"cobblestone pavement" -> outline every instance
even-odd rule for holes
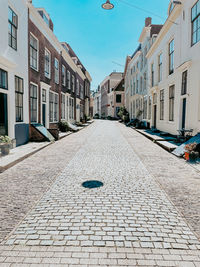
[[[93,132],[95,127],[93,125],[75,134],[69,136],[51,145],[32,156],[26,159],[4,172],[0,174],[0,242],[14,228],[17,223],[19,223],[27,213],[37,202],[48,188],[79,149],[86,142],[91,132]]]
[[[157,182],[146,168],[124,136],[123,131],[128,131],[116,122],[99,121],[85,131],[83,139],[85,143],[74,156],[46,193],[2,244],[0,251],[0,266],[18,266],[35,264],[41,266],[113,266],[180,266],[195,267],[200,266],[200,243]],[[105,183],[103,187],[95,189],[85,189],[80,185],[87,180],[99,180]],[[72,137],[73,141],[81,137],[81,132],[79,135]],[[84,138],[88,135],[87,142]]]
[[[192,167],[195,166],[188,163],[184,160],[176,157],[164,150],[160,147],[131,128],[127,128],[121,125],[119,125],[121,132],[137,154],[151,175],[153,175],[170,198],[178,209],[183,215],[189,223],[193,231],[197,234],[200,240],[200,172]]]

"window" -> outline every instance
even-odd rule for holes
[[[80,98],[83,99],[84,98],[83,91],[83,85],[81,83],[80,88]]]
[[[45,14],[43,12],[43,18],[46,24],[49,26],[49,20]]]
[[[71,87],[71,80],[70,77],[71,79],[70,71],[67,71],[67,87],[70,91]]]
[[[143,119],[147,119],[147,99],[144,99],[143,104],[143,108],[144,106],[143,111],[144,109],[143,115]]]
[[[136,94],[138,94],[138,88],[139,90],[138,86],[139,88],[139,82],[138,77],[137,75],[136,86]]]
[[[200,1],[198,0],[194,6],[193,7],[191,13],[192,13],[191,18],[192,16],[192,45],[193,45],[200,41]]]
[[[154,105],[157,104],[157,93],[154,93],[153,96],[153,103]]]
[[[149,101],[148,112],[148,118],[150,121],[151,117],[151,97],[149,95],[149,99],[148,103]]]
[[[133,118],[135,118],[136,109],[135,104],[135,99],[133,102]]]
[[[72,99],[72,119],[74,119],[74,99]]]
[[[136,84],[134,79],[133,86],[133,95],[135,95],[136,91]]]
[[[62,66],[62,85],[65,86],[66,86],[66,68],[63,64]]]
[[[49,94],[49,118],[50,122],[57,122],[58,120],[58,94],[51,92]]]
[[[158,58],[158,73],[159,71],[158,76],[158,80],[159,82],[162,81],[162,54],[160,54]]]
[[[61,119],[65,119],[65,95],[63,94],[61,94]]]
[[[143,55],[141,55],[141,59],[140,70],[142,70],[143,69],[144,61]]]
[[[55,58],[54,64],[55,72],[55,83],[58,84],[59,84],[59,63],[57,59]]]
[[[75,78],[73,74],[72,77],[72,91],[75,92]]]
[[[54,94],[50,92],[49,95],[49,118],[50,122],[53,122],[53,112],[54,105],[54,101],[53,97],[54,99]]]
[[[42,89],[42,102],[45,103],[46,103],[46,90],[44,89]]]
[[[182,75],[182,82],[181,95],[183,95],[187,94],[187,70],[183,72]]]
[[[73,98],[69,98],[69,118],[72,119],[74,118],[74,99]]]
[[[38,106],[37,101],[37,86],[36,86],[32,84],[30,86],[30,108],[31,118],[31,122],[37,122],[37,104]]]
[[[116,103],[121,103],[121,94],[116,94]]]
[[[154,85],[154,64],[151,64],[151,84],[153,88]]]
[[[58,96],[56,93],[54,96],[55,100],[54,101],[54,121],[57,122],[58,120]]]
[[[33,37],[31,33],[30,38],[30,67],[36,70],[38,70],[38,40],[34,37]]]
[[[169,44],[169,74],[172,74],[174,71],[174,40],[172,40]]]
[[[69,96],[69,119],[72,119],[72,112],[71,108],[72,102],[71,104],[72,101],[70,100],[72,100]]]
[[[160,90],[160,120],[164,120],[164,89],[162,90]]]
[[[16,50],[17,50],[17,33],[18,21],[18,17],[14,11],[9,7],[8,14],[8,42],[9,46]]]
[[[174,8],[174,3],[171,3],[170,5],[169,12],[169,16]]]
[[[45,77],[50,78],[50,53],[46,48],[45,51]]]
[[[4,89],[8,89],[8,76],[7,72],[1,69],[0,70],[0,88]]]
[[[144,78],[140,77],[140,92],[144,91],[143,90],[143,79]]]
[[[147,87],[147,75],[145,71],[144,76],[144,91],[146,91]]]
[[[79,80],[77,78],[77,85],[76,94],[79,95],[80,93]]]
[[[68,121],[69,117],[69,98],[70,97],[66,96],[66,118]]]
[[[22,122],[23,120],[23,95],[24,91],[23,84],[23,79],[16,76],[15,77],[15,100],[16,116],[16,122]]]
[[[175,90],[175,86],[173,85],[169,87],[169,121],[174,121],[174,102]]]

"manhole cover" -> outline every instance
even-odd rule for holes
[[[103,185],[103,183],[99,181],[95,180],[91,180],[89,181],[83,182],[82,185],[83,187],[91,189],[94,188],[102,187]]]

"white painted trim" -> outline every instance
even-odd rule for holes
[[[38,119],[39,107],[39,97],[38,88],[38,84],[36,84],[32,82],[31,81],[29,87],[31,84],[37,87],[37,118],[36,116],[37,119],[35,123],[38,123]],[[30,110],[30,114],[31,116],[31,112]],[[29,97],[30,98],[30,95],[29,93]],[[30,86],[29,89],[30,91]],[[31,100],[29,99],[29,101]],[[31,121],[30,123],[32,123]]]
[[[30,40],[29,43],[29,64],[30,68],[31,68],[36,71],[38,72],[39,70],[39,41],[37,37],[31,32],[30,31],[30,35],[33,35],[31,36],[37,40],[37,69],[33,68],[30,64]]]
[[[51,86],[43,82],[40,82],[40,95],[41,99],[40,97],[41,101],[41,114],[40,119],[41,117],[41,124],[42,122],[42,105],[43,103],[46,104],[46,127],[48,130],[49,126],[49,93]],[[46,103],[42,101],[42,89],[45,89],[46,91]]]
[[[56,122],[54,119],[54,104],[53,107],[53,120],[51,123],[49,119],[49,124],[52,123],[58,123],[59,119],[59,94],[51,90],[49,90],[49,93],[53,93],[55,96],[55,93],[58,97],[58,119]]]
[[[47,51],[49,53],[50,57],[50,62],[49,60],[50,65],[49,70],[49,76],[46,76],[45,71],[45,60],[44,63],[44,74],[46,78],[51,79],[51,67],[52,69],[51,62],[51,53],[45,46],[45,53]]]

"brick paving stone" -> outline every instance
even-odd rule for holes
[[[119,125],[120,129],[123,135],[127,140],[129,144],[139,156],[141,161],[146,167],[149,172],[155,177],[157,181],[166,192],[175,205],[182,213],[190,225],[192,230],[200,237],[200,204],[199,197],[200,179],[200,175],[199,171],[195,169],[193,165],[186,162],[182,159],[180,159],[172,155],[142,135],[131,128],[127,129],[123,125]]]
[[[59,171],[54,183],[16,228],[2,243],[0,251],[7,252],[8,256],[3,257],[2,263],[23,263],[27,260],[42,261],[37,264],[50,264],[50,258],[56,264],[69,266],[130,266],[176,266],[189,262],[194,265],[200,263],[200,243],[178,211],[170,201],[165,193],[140,159],[128,142],[129,136],[135,135],[133,130],[128,129],[116,122],[98,121],[90,127],[71,137],[72,144],[71,150],[75,144],[76,153],[67,164]],[[85,180],[99,180],[104,183],[103,187],[92,189],[84,189],[81,185]],[[57,144],[57,149],[67,149],[69,138]],[[35,256],[31,257],[27,252],[36,252]],[[79,138],[79,149],[77,149],[76,142]],[[192,258],[182,258],[188,255]],[[12,251],[19,254],[12,255]]]

